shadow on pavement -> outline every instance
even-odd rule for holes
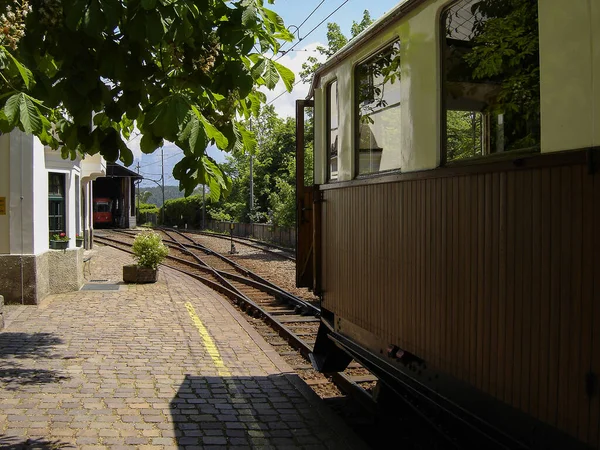
[[[40,450],[51,450],[67,448],[75,448],[71,445],[57,440],[31,439],[21,440],[21,438],[10,437],[2,435],[0,435],[0,450],[34,450],[32,449]]]
[[[327,442],[332,436],[322,418],[283,374],[265,377],[245,377],[191,376],[187,375],[176,395],[170,403],[170,407],[178,449],[197,448],[228,445],[233,448],[239,446],[258,448],[290,447],[295,448],[316,446],[322,448],[330,447],[333,442]]]
[[[0,383],[5,389],[12,390],[16,389],[20,386],[25,385],[55,383],[69,378],[53,370],[39,368],[40,360],[47,359],[62,358],[62,355],[53,354],[54,347],[63,343],[61,339],[50,333],[20,333],[2,332],[0,336]]]
[[[64,343],[61,339],[50,333],[22,333],[4,332],[0,334],[0,358],[14,357],[19,358],[44,357],[52,357],[51,351],[54,346]]]

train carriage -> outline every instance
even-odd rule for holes
[[[593,0],[405,0],[322,65],[315,74],[308,98],[297,102],[297,285],[311,288],[321,297],[322,321],[312,360],[321,371],[341,371],[353,357],[371,368],[393,392],[401,383],[419,385],[514,436],[516,446],[539,448],[600,447],[600,179],[598,175],[600,136],[600,2]],[[314,110],[314,186],[304,185],[304,114],[307,107]]]

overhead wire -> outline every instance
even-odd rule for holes
[[[300,40],[295,44],[293,45],[291,49],[286,51],[276,59],[273,61],[277,61],[287,54],[287,53],[295,48],[301,41],[305,39],[309,36],[324,23],[334,14],[342,8],[345,4],[349,2],[349,0],[344,0],[340,5],[320,22],[312,29]]]
[[[312,11],[302,22],[299,26],[296,27],[296,31],[299,31],[301,28],[312,16],[322,5],[326,0],[322,0]],[[285,46],[288,42],[284,43],[280,49],[281,52],[283,46]],[[298,37],[299,41],[301,41],[305,38],[302,38]]]
[[[147,167],[155,166],[156,165],[161,164],[161,161],[156,161],[154,162],[143,165],[142,165],[138,168],[141,169]],[[181,150],[181,153],[177,153],[164,158],[165,161],[173,158],[177,156],[182,156],[183,152],[183,150]]]

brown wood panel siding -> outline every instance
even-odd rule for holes
[[[598,208],[594,208],[594,199],[593,178],[581,175],[583,198],[583,210],[582,215],[583,221],[582,244],[582,290],[581,294],[582,320],[580,334],[580,374],[584,376],[590,371],[590,362],[592,355],[593,305],[588,299],[594,297],[594,282],[593,277],[595,238],[590,241],[589,236],[594,236],[594,223],[598,223],[594,213]],[[578,435],[581,440],[587,440],[590,422],[589,403],[586,392],[585,385],[579,385],[578,408]],[[580,172],[585,172],[585,168],[580,168]],[[594,217],[594,221],[588,219]]]
[[[592,237],[586,241],[593,243],[593,271],[592,276],[594,281],[593,294],[592,331],[592,344],[590,371],[596,377],[594,389],[594,395],[589,402],[590,407],[589,416],[589,441],[593,443],[599,443],[600,407],[600,399],[598,381],[598,377],[600,374],[600,302],[597,297],[600,297],[600,275],[597,268],[600,264],[600,233],[598,232],[600,224],[600,182],[596,175],[592,191],[593,193],[593,213],[592,215],[594,219]]]
[[[562,165],[543,164],[480,173],[472,172],[426,178],[418,177],[386,183],[357,185],[336,189],[323,188],[323,262],[324,308],[381,337],[385,344],[395,344],[426,360],[429,366],[464,380],[503,401],[598,447],[600,406],[598,386],[590,400],[585,384],[589,373],[600,374],[600,175],[589,175],[587,166],[575,158]]]

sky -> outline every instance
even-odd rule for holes
[[[287,27],[296,32],[296,41],[283,45],[282,50],[293,50],[281,56],[278,62],[294,71],[298,80],[302,65],[309,56],[317,56],[316,47],[327,43],[326,34],[328,22],[335,22],[339,24],[344,34],[349,37],[352,21],[361,21],[364,9],[368,9],[374,21],[398,4],[401,0],[372,0],[368,2],[361,0],[276,0],[272,6],[265,2],[265,6],[277,12],[283,19]],[[137,171],[138,162],[140,167],[139,171],[146,179],[141,186],[152,186],[156,185],[152,180],[159,182],[161,177],[161,154],[160,149],[149,155],[142,154],[139,148],[139,137],[131,139],[128,144],[133,151],[136,159],[130,169]],[[310,85],[301,83],[296,85],[291,93],[287,93],[281,81],[272,92],[265,90],[268,102],[273,102],[277,114],[282,117],[294,115],[295,101],[306,97]],[[177,181],[172,176],[172,169],[182,156],[182,151],[173,144],[166,144],[163,148],[164,157],[165,185],[176,185]],[[209,148],[207,153],[219,162],[224,162],[225,154],[214,148]]]

